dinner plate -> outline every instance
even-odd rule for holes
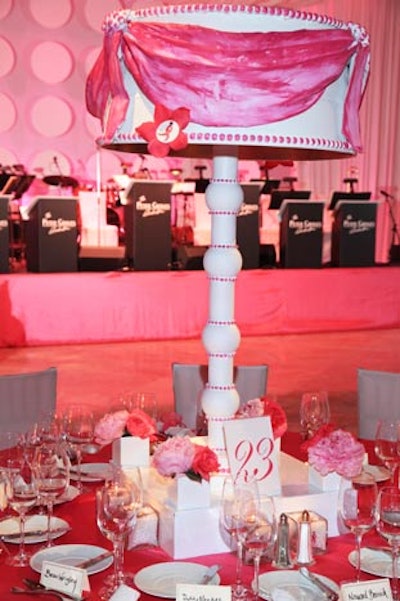
[[[44,549],[39,551],[31,557],[30,562],[31,569],[41,574],[42,563],[46,560],[65,565],[73,566],[77,566],[84,561],[95,557],[106,551],[104,548],[92,545],[76,544],[69,544],[65,545],[56,545],[53,547]],[[87,568],[87,574],[92,575],[107,569],[113,562],[113,557],[111,556]]]
[[[165,562],[152,565],[142,569],[135,575],[134,580],[136,587],[144,593],[164,598],[174,599],[176,596],[176,584],[200,584],[203,577],[208,569],[208,567],[204,565],[188,562]],[[219,584],[220,578],[217,573],[208,584]]]
[[[260,593],[260,597],[269,601],[279,601],[285,599],[285,601],[317,601],[326,600],[325,596],[313,583],[309,581],[297,571],[284,570],[280,571],[270,572],[262,574],[259,579]],[[339,587],[335,582],[319,574],[316,574],[320,580],[339,593]]]
[[[367,465],[362,469],[366,472],[369,473],[374,477],[376,482],[382,482],[386,481],[391,478],[390,477],[390,473],[388,469],[382,466],[374,465]]]
[[[85,463],[81,465],[81,482],[98,482],[104,480],[112,475],[112,469],[109,463]],[[70,471],[70,480],[77,480],[78,477],[77,472],[77,467],[73,466]]]
[[[33,515],[27,517],[25,525],[25,544],[34,544],[46,541],[47,539],[47,515]],[[20,533],[20,522],[17,516],[2,521],[0,524],[0,536],[4,537],[4,542],[20,544],[20,537],[14,537],[6,536]],[[50,524],[50,528],[53,529],[65,528],[65,531],[57,532],[53,532],[51,535],[51,539],[55,539],[66,533],[69,529],[69,525],[66,521],[52,516]],[[42,534],[29,535],[30,532],[35,532],[38,531],[43,531]]]
[[[392,578],[392,561],[391,554],[387,552],[373,549],[362,548],[361,553],[361,571],[378,576]],[[352,566],[356,567],[357,555],[357,551],[353,550],[348,557],[349,561]],[[399,570],[400,568],[400,561],[398,561]]]

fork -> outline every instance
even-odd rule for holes
[[[68,597],[56,591],[46,589],[42,588],[33,589],[25,589],[15,586],[10,589],[13,594],[34,595],[50,595],[54,598],[60,601],[65,601]]]

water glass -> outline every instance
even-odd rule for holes
[[[302,395],[300,407],[300,423],[302,435],[305,440],[312,438],[321,426],[328,424],[330,420],[330,407],[327,392],[323,391],[316,392],[307,392]]]
[[[398,570],[399,568],[400,544],[400,491],[397,487],[392,486],[388,487],[383,487],[378,494],[376,513],[377,522],[376,527],[378,533],[387,540],[391,548],[392,556],[392,582],[391,580],[392,596],[394,601],[399,601],[400,597],[399,576]]]
[[[389,471],[391,476],[391,484],[394,485],[395,481],[396,470],[400,463],[400,421],[394,420],[380,420],[377,425],[374,448],[376,454]]]

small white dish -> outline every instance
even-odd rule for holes
[[[373,549],[363,548],[361,550],[361,570],[366,573],[377,576],[392,578],[392,561],[391,554],[387,552]],[[353,567],[356,567],[357,555],[357,551],[354,550],[349,554],[348,559],[350,563]],[[400,567],[400,561],[399,563],[399,569]]]
[[[326,599],[322,592],[310,581],[301,575],[299,571],[284,570],[280,571],[268,572],[261,575],[259,579],[260,591],[260,598],[275,601],[281,599],[297,601],[321,601]],[[326,577],[319,574],[315,574],[320,580],[339,593],[339,587],[335,582]]]
[[[135,586],[144,593],[164,598],[173,599],[176,597],[176,584],[201,584],[202,579],[209,568],[204,565],[188,562],[165,562],[148,566],[137,572],[134,578]],[[220,577],[217,573],[208,584],[218,585],[220,581]]]
[[[32,515],[27,517],[25,525],[25,544],[34,544],[43,542],[47,540],[47,515]],[[20,522],[17,516],[2,521],[0,524],[0,536],[2,536],[5,542],[19,544],[21,539],[20,536],[16,536],[20,531]],[[50,524],[50,530],[61,529],[63,530],[51,533],[51,539],[59,538],[69,530],[69,525],[67,521],[52,516]],[[37,534],[35,533],[42,530],[43,534]]]
[[[107,463],[85,463],[81,465],[81,481],[89,483],[90,482],[99,482],[108,478],[112,476],[112,467]],[[77,466],[73,466],[70,471],[70,480],[78,480],[77,470]]]
[[[92,545],[76,544],[71,544],[67,545],[57,545],[53,547],[39,551],[30,558],[30,565],[33,570],[41,574],[43,560],[50,561],[69,566],[77,566],[84,561],[95,557],[106,551],[104,548]],[[113,562],[113,557],[111,556],[87,568],[88,575],[96,574],[108,568]]]

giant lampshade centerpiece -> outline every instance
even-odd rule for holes
[[[206,200],[211,216],[211,244],[204,257],[204,267],[209,279],[209,316],[201,337],[208,356],[208,382],[202,395],[202,406],[209,423],[208,445],[223,456],[224,451],[223,423],[236,413],[240,399],[233,383],[234,357],[240,343],[240,333],[235,321],[235,283],[243,261],[236,245],[236,218],[243,201],[243,192],[238,180],[238,159],[291,160],[335,159],[354,155],[361,148],[358,112],[367,80],[369,67],[369,39],[364,29],[353,23],[345,23],[333,18],[304,12],[265,6],[261,2],[199,3],[164,2],[154,3],[138,2],[131,8],[112,13],[105,18],[103,48],[87,80],[86,95],[88,111],[102,121],[102,137],[96,142],[103,148],[141,154],[146,151],[158,157],[179,156],[213,158],[213,174],[206,192]]]

